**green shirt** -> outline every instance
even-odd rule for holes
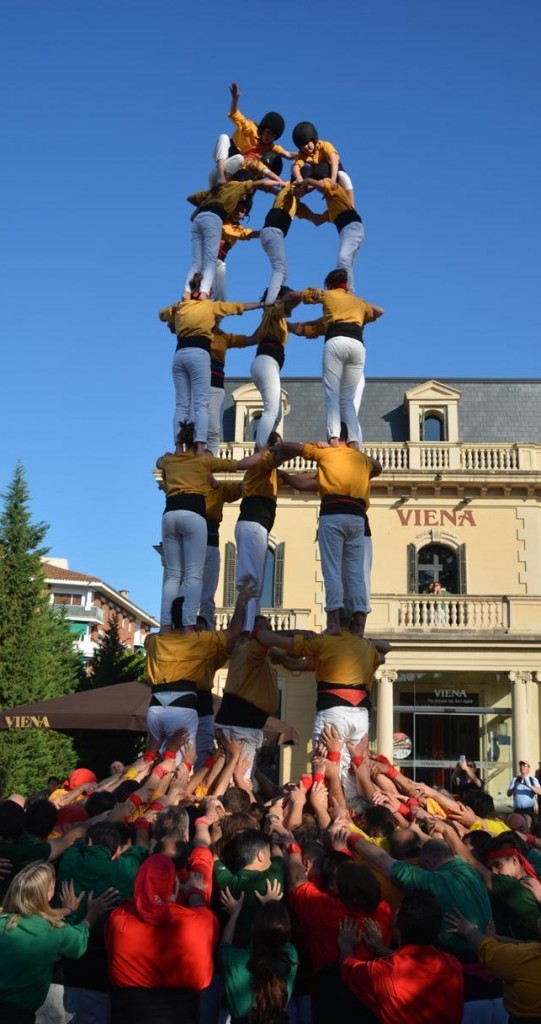
[[[213,881],[213,890],[215,894],[215,909],[220,911],[219,895],[225,888],[229,888],[233,897],[238,898],[243,891],[245,894],[243,906],[238,918],[235,934],[235,940],[240,945],[246,945],[250,942],[252,924],[257,911],[261,905],[255,894],[257,892],[263,895],[267,892],[266,881],[273,882],[276,878],[285,892],[285,878],[284,863],[282,857],[274,857],[268,870],[261,871],[244,869],[234,873],[230,872],[221,861],[216,861],[214,866]],[[225,923],[226,917],[222,911],[219,915],[221,923]]]
[[[537,922],[539,915],[539,909],[536,901],[532,893],[522,885],[520,880],[509,876],[493,873],[491,877],[492,887],[492,897],[494,909],[494,916],[498,934],[510,935],[515,938],[527,941],[539,941],[539,933]]]
[[[83,923],[73,926],[56,927],[37,915],[21,918],[13,929],[6,929],[12,914],[0,914],[0,1002],[35,1012],[44,1002],[51,982],[55,962],[62,956],[73,958],[80,958],[86,950],[89,936],[89,926]]]
[[[247,966],[252,953],[252,947],[239,948],[227,943],[222,943],[217,950],[217,965],[223,978],[225,991],[226,1004],[233,1020],[243,1017],[249,1013],[253,1006],[254,996],[252,985],[252,976]],[[287,983],[288,1001],[291,997],[298,964],[298,958],[296,948],[290,943],[286,943],[283,948],[286,959],[277,961],[277,969]]]
[[[402,888],[418,888],[434,894],[444,914],[457,909],[484,933],[491,917],[491,907],[487,888],[477,871],[461,858],[455,856],[435,870],[431,871],[401,862],[396,862],[391,871],[391,880]],[[444,915],[444,920],[439,935],[439,941],[443,948],[451,952],[465,951],[470,948],[466,940],[450,931]]]
[[[0,902],[2,901],[12,879],[26,864],[36,861],[48,861],[51,851],[51,845],[47,842],[40,842],[28,836],[24,835],[14,842],[0,840],[0,859],[5,858],[12,862],[12,868],[9,875],[0,880]]]
[[[77,842],[62,855],[57,872],[57,896],[63,882],[73,879],[76,895],[83,891],[87,894],[92,891],[95,898],[112,886],[119,891],[119,900],[128,899],[133,895],[133,883],[139,867],[148,854],[148,850],[141,846],[133,846],[116,858],[104,847],[96,845],[86,845]],[[86,913],[86,895],[76,912],[71,916],[70,920],[78,921],[83,919]]]

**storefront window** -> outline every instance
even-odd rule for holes
[[[486,785],[486,790],[497,800],[503,801],[512,771],[511,748],[512,719],[510,686],[507,674],[494,672],[420,672],[400,673],[395,684],[394,730],[396,738],[397,756],[405,773],[416,780],[450,789],[452,772],[461,755],[475,762]],[[411,751],[408,744],[407,739],[411,740]]]

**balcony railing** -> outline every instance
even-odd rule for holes
[[[413,595],[394,599],[393,605],[393,627],[399,629],[412,629],[450,631],[502,631],[509,629],[509,604],[499,597],[453,597],[437,598]]]
[[[365,453],[381,462],[384,470],[394,472],[436,471],[464,471],[470,473],[524,472],[541,469],[541,446],[535,445],[505,444],[418,443],[412,442],[395,443],[370,443],[366,445]],[[229,442],[221,445],[220,453],[223,457],[241,458],[253,452],[253,445],[248,442]],[[284,463],[284,468],[293,470],[313,468],[314,464],[297,456]]]
[[[309,611],[305,609],[261,609],[261,614],[269,618],[270,622],[270,628],[274,630],[303,629],[308,629],[308,621]],[[223,629],[227,628],[233,614],[233,607],[228,608],[216,608],[215,621],[215,629]]]
[[[54,610],[63,614],[68,621],[84,621],[90,623],[104,623],[104,613],[103,609],[93,606],[88,608],[81,605],[73,605],[57,603],[52,603]]]

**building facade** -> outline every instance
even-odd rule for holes
[[[502,804],[518,758],[529,760],[535,770],[540,755],[541,596],[541,380],[411,380],[379,379],[367,381],[360,415],[366,452],[381,461],[384,473],[373,482],[369,516],[374,548],[371,606],[366,635],[387,638],[394,646],[372,692],[371,736],[379,751],[402,761],[403,768],[415,779],[448,786],[451,771],[462,753],[475,760],[491,794]],[[317,544],[318,496],[280,489],[276,521],[270,539],[263,606],[269,610],[277,627],[324,629],[323,584]],[[282,751],[281,778],[298,777],[308,761],[315,694],[314,676],[281,672],[281,716],[291,722],[302,736],[299,746]],[[281,432],[287,440],[307,441],[324,438],[323,387],[318,379],[283,379]],[[252,383],[234,379],[227,384],[222,453],[239,457],[249,450],[262,403]],[[222,567],[217,599],[220,623],[228,619],[234,599],[236,506],[225,506],[221,534]],[[447,593],[436,596],[429,585],[439,582]],[[286,468],[305,469],[309,466],[298,458]]]
[[[44,562],[45,580],[49,593],[50,604],[61,609],[68,622],[76,650],[87,661],[93,657],[96,647],[112,616],[117,615],[120,639],[126,647],[135,650],[143,647],[145,638],[150,630],[159,626],[158,621],[132,602],[127,590],[118,591],[97,577],[71,570],[67,559],[57,558],[46,558]]]

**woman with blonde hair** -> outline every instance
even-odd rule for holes
[[[61,894],[62,906],[60,910],[53,909],[50,904],[55,888],[55,872],[49,863],[36,862],[26,865],[12,880],[0,911],[0,1017],[10,1024],[33,1024],[36,1012],[45,1000],[50,986],[55,962],[62,956],[75,959],[83,955],[87,947],[90,927],[117,901],[117,890],[109,889],[96,900],[89,896],[85,918],[79,925],[66,924],[64,917],[79,906],[83,893],[76,897],[71,883],[63,885]]]

